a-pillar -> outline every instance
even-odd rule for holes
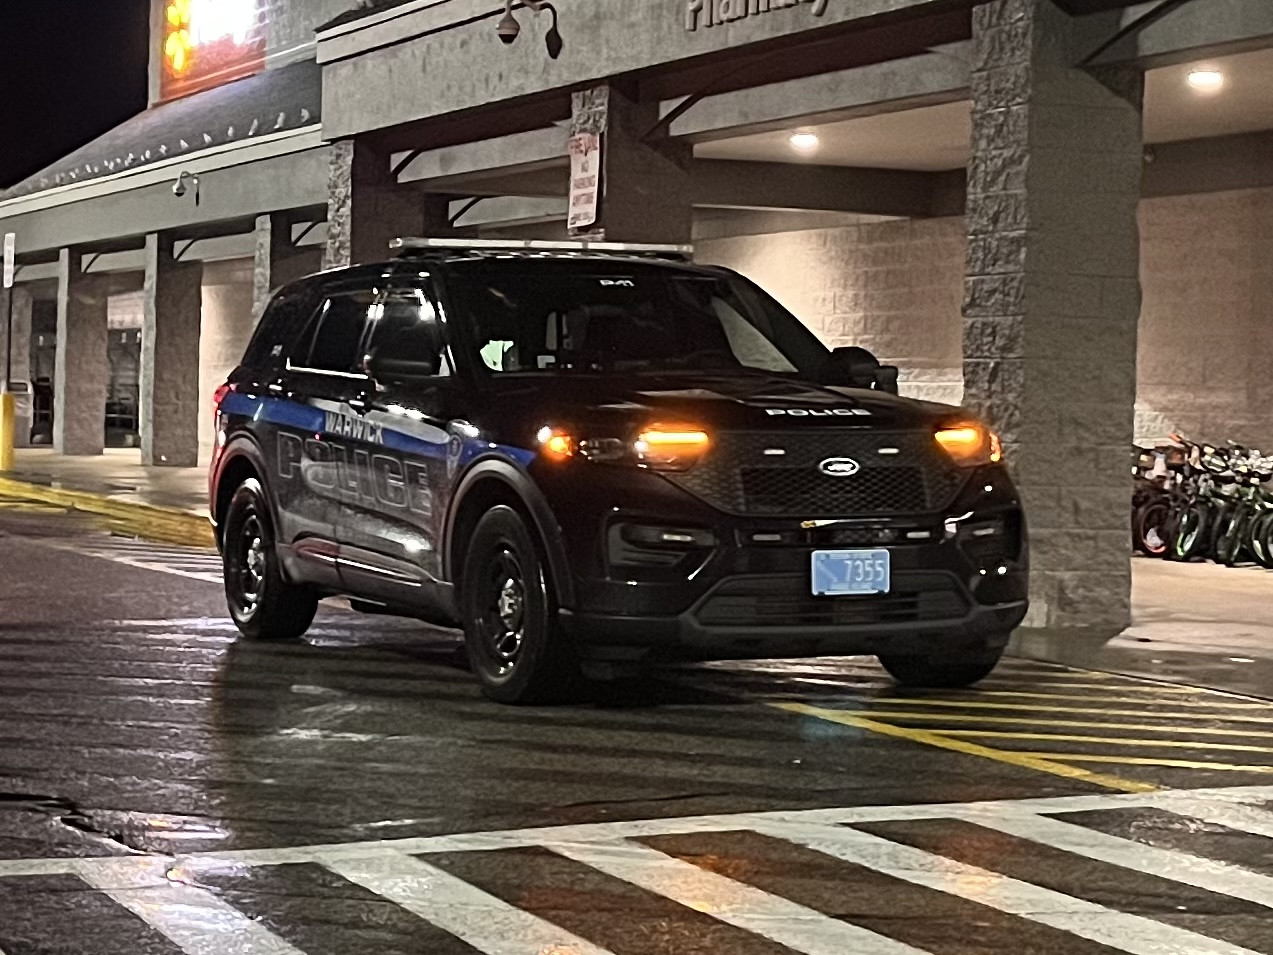
[[[1049,0],[994,0],[974,7],[973,156],[969,169],[967,215],[969,242],[965,303],[965,404],[987,417],[1003,433],[1007,457],[1019,483],[1030,528],[1032,569],[1030,625],[1109,635],[1128,625],[1130,612],[1129,516],[1131,487],[1128,451],[1133,439],[1137,324],[1140,304],[1138,206],[1143,158],[1142,129],[1143,76],[1132,68],[1091,72],[1074,65],[1083,52],[1072,48],[1072,19]]]
[[[258,216],[255,225],[255,255],[253,285],[253,320],[258,321],[271,295],[281,287],[316,270],[320,264],[318,251],[309,248],[298,249],[292,240],[293,222],[291,217],[275,213]]]
[[[140,379],[140,423],[143,465],[192,467],[198,464],[199,385],[203,263],[185,263],[174,259],[172,238],[161,233],[146,236],[142,345]]]
[[[415,187],[399,183],[394,175],[391,154],[363,141],[343,140],[332,143],[329,162],[328,238],[324,258],[324,268],[382,261],[390,256],[390,242],[396,238],[446,235],[450,230],[447,197],[427,195]]]
[[[82,251],[64,247],[58,255],[57,332],[54,391],[53,447],[58,453],[68,455],[99,455],[104,451],[105,411],[109,373],[107,350],[107,306],[109,286],[105,278],[84,273],[81,267]]]
[[[32,297],[29,291],[20,285],[10,290],[0,289],[0,378],[4,376],[6,359],[8,355],[9,378],[16,396],[15,447],[29,446],[32,410],[32,397],[30,379],[31,338],[32,328]]]
[[[612,242],[683,244],[691,242],[693,218],[691,175],[692,146],[671,140],[660,123],[658,101],[642,102],[628,95],[621,86],[609,85],[601,163],[601,194],[597,235]],[[585,95],[575,101],[586,109],[596,103]],[[576,114],[576,125],[582,119]]]

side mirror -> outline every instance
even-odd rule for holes
[[[835,348],[828,357],[823,368],[822,381],[827,384],[881,391],[894,395],[898,394],[898,367],[889,365],[882,365],[871,352],[856,346]]]

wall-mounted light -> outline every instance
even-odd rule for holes
[[[545,44],[549,58],[556,60],[561,54],[564,47],[564,41],[559,29],[558,12],[550,0],[520,0],[518,6],[526,7],[536,14],[546,10],[551,13],[552,23],[545,36]],[[506,45],[512,45],[520,35],[521,27],[513,12],[515,0],[505,0],[505,11],[496,28],[500,40]]]
[[[1191,70],[1187,76],[1187,84],[1196,90],[1204,92],[1214,92],[1219,90],[1224,86],[1225,80],[1224,74],[1216,69],[1202,68]]]
[[[199,177],[187,171],[182,170],[172,188],[173,194],[178,198],[184,198],[192,186],[194,190],[194,198],[196,207],[200,205],[201,198]]]

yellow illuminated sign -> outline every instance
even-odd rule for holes
[[[179,96],[250,74],[263,66],[264,46],[263,25],[258,0],[167,0],[164,9],[164,28],[163,49],[165,99]]]

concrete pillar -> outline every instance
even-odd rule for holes
[[[57,340],[54,383],[54,417],[53,444],[56,452],[67,455],[99,455],[104,450],[105,410],[108,382],[107,342],[107,306],[109,287],[104,277],[87,275],[81,271],[81,251],[65,248],[60,250],[58,265]]]
[[[989,419],[1003,434],[1007,457],[1020,485],[1031,531],[1032,609],[1026,625],[1111,634],[1128,625],[1130,613],[1129,509],[1131,488],[1128,449],[1133,437],[1137,324],[1140,305],[1138,207],[1143,156],[1141,113],[1144,77],[1132,69],[1093,73],[1074,67],[1070,17],[1048,0],[994,0],[974,7],[973,158],[969,167],[967,217],[969,240],[965,296],[965,404]]]
[[[140,385],[140,427],[143,465],[191,467],[198,465],[199,386],[202,278],[203,264],[174,261],[172,238],[158,233],[146,236],[143,322]]]
[[[253,281],[253,318],[258,320],[271,295],[281,287],[321,268],[321,252],[312,248],[298,249],[292,242],[292,222],[290,217],[278,214],[267,214],[257,217],[255,227],[255,257]]]
[[[398,237],[446,235],[449,231],[447,197],[428,196],[414,187],[398,183],[392,172],[392,156],[362,141],[342,140],[331,145],[329,172],[328,236],[323,268],[382,261],[390,256],[389,241]]]
[[[610,85],[604,120],[601,183],[602,192],[598,228],[589,232],[608,241],[642,243],[689,243],[692,237],[693,195],[690,173],[692,146],[671,141],[663,129],[649,137],[659,120],[659,102],[640,102],[628,96],[620,87]],[[594,110],[596,101],[576,96],[576,106]],[[576,115],[576,124],[585,128],[590,124]]]
[[[21,286],[16,286],[11,290],[0,289],[0,378],[4,376],[5,356],[9,358],[9,375],[16,396],[15,447],[29,447],[32,408],[31,375],[32,296],[29,291]],[[9,315],[12,315],[12,339],[9,338]],[[8,301],[12,294],[12,312]]]

